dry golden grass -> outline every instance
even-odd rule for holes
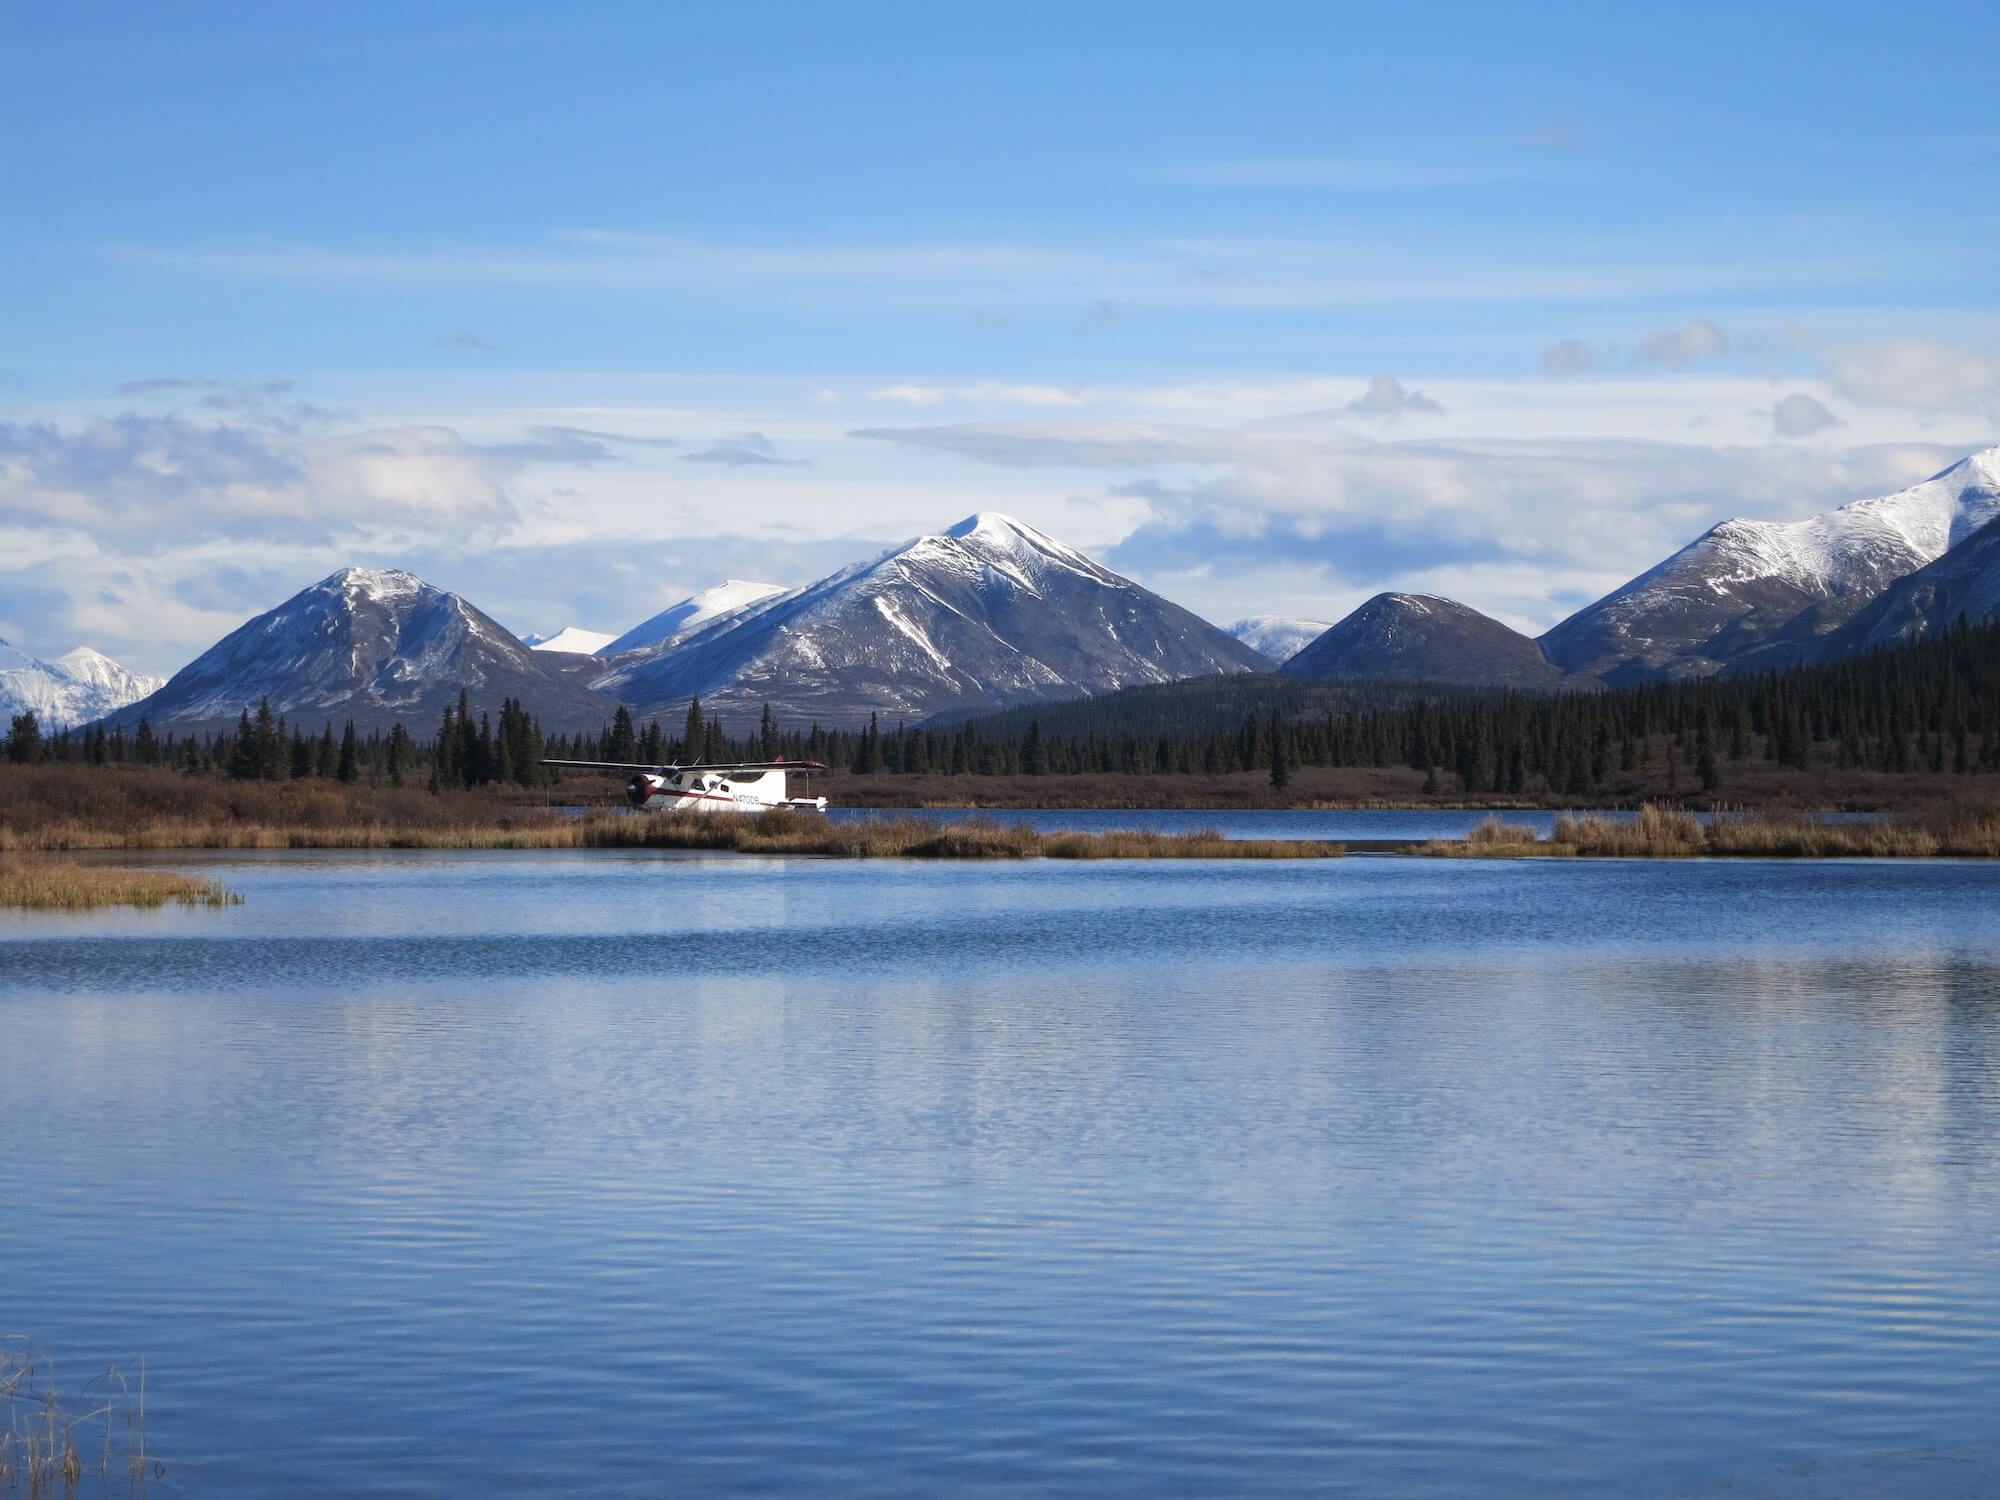
[[[172,902],[189,906],[217,907],[241,903],[241,897],[227,890],[219,881],[191,876],[180,872],[83,865],[63,860],[0,858],[0,906],[44,910],[82,910],[113,906],[160,907]]]
[[[1431,857],[1456,858],[1512,858],[1561,852],[1542,842],[1536,829],[1530,825],[1505,823],[1496,815],[1487,818],[1473,828],[1461,839],[1432,839],[1407,851]]]
[[[1434,857],[1483,858],[1546,856],[1670,858],[1680,857],[1849,858],[2000,858],[2000,810],[1947,807],[1916,816],[1872,821],[1828,822],[1808,813],[1792,811],[1722,812],[1705,823],[1686,810],[1645,805],[1631,821],[1568,813],[1558,819],[1549,839],[1512,837],[1493,819],[1461,841],[1436,840],[1408,851]]]
[[[1316,841],[1228,840],[1212,829],[1178,834],[1151,832],[1039,832],[1023,824],[1003,824],[982,820],[944,823],[913,817],[835,823],[811,814],[772,812],[749,818],[692,814],[595,817],[575,824],[582,846],[715,849],[754,854],[808,854],[847,858],[864,858],[1247,859],[1336,858],[1345,851],[1338,845]]]
[[[1707,830],[1699,819],[1687,810],[1646,804],[1631,820],[1565,814],[1557,819],[1550,842],[1571,846],[1580,854],[1598,856],[1642,855],[1650,857],[1670,857],[1707,853]]]

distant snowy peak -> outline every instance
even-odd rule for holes
[[[598,655],[615,639],[613,633],[590,631],[568,624],[550,636],[532,635],[521,637],[522,641],[536,651],[564,654]]]
[[[1270,663],[1245,645],[1026,523],[995,513],[980,513],[937,533],[925,534],[797,590],[764,598],[669,649],[623,661],[593,685],[650,711],[666,712],[692,694],[732,712],[769,702],[785,714],[833,723],[863,722],[871,711],[913,720],[1213,673],[1267,670]]]
[[[463,599],[402,570],[345,568],[238,628],[143,700],[119,712],[121,723],[147,716],[158,725],[223,725],[266,698],[278,713],[309,725],[352,718],[365,729],[400,722],[411,728],[433,728],[444,707],[465,690],[475,707],[491,714],[507,696],[519,699],[550,728],[593,726],[607,717],[607,705]]]
[[[782,585],[731,579],[703,590],[675,604],[622,635],[608,639],[597,654],[615,656],[631,652],[660,650],[671,646],[762,601],[787,592]]]
[[[1331,622],[1299,617],[1260,615],[1241,619],[1225,627],[1227,633],[1276,663],[1284,663],[1331,627]]]
[[[0,639],[0,712],[9,717],[31,711],[45,730],[88,724],[157,690],[164,678],[134,673],[90,647],[79,647],[50,662],[40,661]]]
[[[1802,521],[1785,523],[1738,519],[1722,522],[1674,555],[1552,629],[1541,639],[1550,657],[1569,672],[1619,681],[1708,674],[1731,662],[1764,661],[1774,665],[1809,654],[1813,642],[1839,627],[1891,583],[1929,563],[2000,514],[2000,449],[1987,449],[1893,495],[1858,500]]]

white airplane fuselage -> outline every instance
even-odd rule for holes
[[[779,808],[824,812],[826,797],[789,797],[785,770],[724,771],[695,768],[668,768],[634,774],[626,784],[626,798],[634,808],[647,811],[672,811],[740,813],[760,813]]]

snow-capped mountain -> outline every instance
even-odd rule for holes
[[[1536,642],[1494,619],[1454,601],[1431,595],[1385,593],[1374,596],[1291,658],[1279,670],[1286,676],[1314,679],[1415,680],[1500,687],[1548,687],[1560,678],[1559,669],[1549,662]]]
[[[1226,632],[1273,662],[1283,663],[1330,628],[1331,622],[1298,617],[1260,615],[1241,619],[1225,627]]]
[[[1547,655],[1567,672],[1618,682],[1707,674],[1757,653],[1761,662],[1778,666],[1812,653],[1812,641],[1837,629],[1893,581],[1923,566],[2000,514],[2000,447],[1970,456],[1929,479],[1892,495],[1860,500],[1800,522],[1776,523],[1737,519],[1723,522],[1667,560],[1556,626],[1540,639]]]
[[[1848,622],[1821,643],[1811,659],[1822,661],[1908,643],[1942,633],[1962,617],[1973,625],[2000,618],[2000,520],[1994,520],[1960,542],[1935,561],[1889,585]]]
[[[561,654],[598,655],[615,639],[612,633],[591,631],[567,624],[552,635],[529,634],[519,638],[533,650]]]
[[[155,691],[164,681],[162,677],[134,673],[90,647],[80,647],[50,662],[39,660],[0,639],[0,715],[11,716],[33,711],[44,731],[87,724]]]
[[[673,605],[615,639],[608,639],[600,655],[613,656],[635,651],[654,651],[673,645],[764,600],[786,592],[780,585],[731,579],[705,589]]]
[[[130,724],[145,716],[157,728],[226,726],[267,697],[275,711],[310,727],[353,718],[361,728],[385,728],[399,720],[419,735],[434,730],[444,708],[466,689],[474,709],[497,713],[503,697],[516,697],[549,728],[598,727],[616,708],[557,670],[558,658],[541,657],[465,600],[403,571],[348,568],[335,573],[228,635],[148,697],[117,712],[113,722]]]
[[[762,600],[667,648],[622,664],[592,686],[630,702],[640,715],[671,713],[693,695],[724,716],[754,716],[766,701],[785,718],[851,725],[874,713],[912,720],[1106,691],[1125,686],[1216,673],[1269,670],[1268,660],[1224,632],[1018,520],[982,513],[788,593]]]

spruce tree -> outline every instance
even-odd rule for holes
[[[37,715],[31,710],[11,716],[9,734],[7,740],[7,754],[10,761],[19,764],[31,764],[41,759],[44,751],[43,739]]]
[[[638,753],[637,739],[632,718],[628,709],[622,703],[615,711],[606,747],[605,759],[616,762],[632,763],[636,760]]]

